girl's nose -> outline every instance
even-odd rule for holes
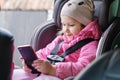
[[[69,31],[68,26],[64,26],[64,32],[68,32]]]

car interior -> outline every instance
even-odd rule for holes
[[[100,57],[95,60],[82,71],[81,70],[81,74],[80,72],[74,79],[71,80],[118,80],[120,79],[119,74],[120,76],[120,68],[119,70],[120,66],[119,62],[120,60],[120,49],[116,50],[111,50],[102,55],[100,56],[102,57]]]
[[[120,21],[119,19],[120,15],[119,14],[120,12],[118,4],[119,6],[120,4],[119,0],[112,0],[108,3],[110,4],[105,4],[109,6],[108,10],[110,10],[107,12],[110,12],[106,15],[108,15],[107,19],[108,17],[107,21],[108,19],[108,26],[109,26],[104,32],[100,40],[97,53],[96,52],[97,56],[98,56],[107,51],[111,50],[111,45],[113,44],[111,44],[116,36],[119,32],[120,31],[119,26],[119,21]],[[107,2],[107,0],[105,0],[102,2]]]
[[[118,0],[94,0],[95,8],[95,12],[94,17],[98,19],[99,26],[103,33],[101,38],[100,38],[96,55],[96,59],[81,72],[74,78],[68,79],[71,80],[118,80],[120,79],[119,74],[120,76],[120,63],[119,65],[120,57],[120,49],[119,51],[120,45],[120,26],[119,28],[120,20],[120,1]],[[36,27],[32,35],[31,41],[30,44],[33,48],[36,51],[44,47],[49,43],[57,36],[56,34],[61,28],[60,16],[60,12],[62,7],[68,0],[55,0],[55,6],[53,14],[53,19],[43,24]],[[1,66],[3,70],[0,70],[0,79],[6,80],[10,80],[12,73],[11,68],[12,70],[12,61],[13,55],[14,48],[13,50],[14,40],[12,34],[7,31],[3,29],[0,29],[0,46],[1,48],[0,53],[4,53],[3,54],[0,54],[0,58],[3,63],[2,62]],[[6,65],[8,65],[7,68],[6,67],[5,69]],[[6,56],[6,55],[8,55],[7,59]],[[4,75],[3,77],[3,73],[4,71]],[[5,47],[3,46],[4,44],[5,46]],[[6,40],[3,39],[5,38]],[[6,41],[7,39],[7,43]],[[9,62],[6,62],[7,61]]]
[[[6,30],[7,29],[0,28],[0,58],[1,62],[0,67],[0,79],[3,80],[10,80],[12,75],[12,67],[13,69],[12,61],[13,57],[14,45],[14,40],[13,36],[10,31]]]
[[[119,35],[120,30],[119,27],[120,19],[119,12],[120,12],[119,8],[120,2],[117,0],[112,0],[109,6],[109,12],[108,16],[109,14],[108,20],[109,26],[104,32],[99,42],[97,54],[97,58],[84,70],[75,77],[74,80],[118,80],[120,79],[119,74],[120,76],[119,69],[120,65],[119,64],[120,58],[119,54],[120,56],[119,47],[120,49],[119,45],[120,45],[119,37],[120,33]],[[116,4],[118,5],[115,5]],[[115,12],[117,13],[114,13]]]

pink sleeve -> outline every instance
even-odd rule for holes
[[[76,75],[84,68],[92,61],[94,60],[96,55],[95,55],[98,43],[99,42],[94,41],[90,43],[81,48],[80,54],[77,62],[66,62],[56,63],[55,67],[56,65],[56,74],[59,78],[63,79],[70,76],[75,76]]]

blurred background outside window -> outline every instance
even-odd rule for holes
[[[13,35],[15,39],[15,43],[14,60],[15,64],[21,67],[22,67],[22,65],[19,59],[20,56],[18,51],[17,48],[16,50],[17,46],[23,45],[25,44],[25,45],[30,43],[30,40],[33,32],[36,27],[42,24],[48,20],[51,20],[52,18],[53,8],[54,4],[54,0],[0,0],[0,27],[3,27],[9,30]]]
[[[48,16],[48,20],[52,18],[52,13],[54,4],[54,0],[0,0],[0,9],[3,10],[34,10],[32,11],[36,10],[34,11],[38,10],[37,11],[47,10],[49,14]]]

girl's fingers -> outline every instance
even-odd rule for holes
[[[41,64],[41,62],[34,62],[32,65],[34,67],[42,65]]]
[[[40,69],[40,67],[38,66],[36,66],[35,69]]]
[[[33,71],[32,70],[25,66],[23,66],[24,71],[29,72]]]
[[[43,63],[43,60],[38,60],[40,59],[33,61],[33,65],[32,63],[33,66],[40,65]]]
[[[43,60],[35,60],[32,65],[33,67],[39,71],[40,71],[40,68],[43,62]]]
[[[33,63],[40,63],[44,61],[40,59],[39,59],[35,60],[34,59]]]

